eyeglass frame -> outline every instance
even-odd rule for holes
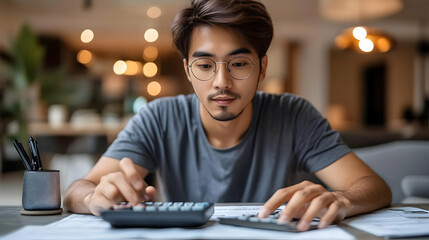
[[[200,57],[195,59],[188,65],[187,66],[189,70],[195,78],[199,80],[199,81],[203,81],[203,82],[211,80],[216,74],[218,69],[218,67],[217,67],[219,63],[225,63],[228,71],[228,73],[233,79],[240,80],[245,80],[249,78],[253,74],[254,68],[256,64],[248,57],[244,56],[236,56],[227,61],[225,61],[217,62],[212,59],[208,57]],[[230,72],[231,72],[228,66],[230,62],[237,58],[247,58],[250,62],[252,65],[252,70],[246,78],[236,78],[233,76],[232,76]],[[215,63],[215,68],[211,77],[206,80],[203,80],[197,77],[192,70],[192,64],[196,61],[201,59],[207,59]]]

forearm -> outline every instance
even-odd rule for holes
[[[351,186],[346,190],[338,191],[333,192],[346,206],[347,210],[346,217],[351,216],[359,214],[365,213],[376,210],[383,207],[390,205],[392,198],[391,190],[384,181],[383,179],[376,175],[371,175],[359,178],[351,184]]]
[[[91,213],[89,206],[89,202],[92,195],[96,186],[93,182],[85,179],[81,179],[74,182],[67,190],[65,194],[63,204],[66,209],[72,212],[77,213]]]

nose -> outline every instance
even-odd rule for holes
[[[225,62],[219,62],[221,63],[217,63],[217,67],[216,72],[214,77],[213,86],[217,89],[224,89],[231,88],[232,82],[232,80],[228,72],[227,66]]]

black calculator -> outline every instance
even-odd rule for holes
[[[120,228],[129,227],[193,227],[202,225],[208,222],[209,218],[214,214],[214,204],[207,202],[142,202],[134,206],[127,202],[122,202],[122,203],[115,205],[109,209],[101,211],[101,217],[112,225],[112,227]]]
[[[276,219],[278,219],[279,213],[270,215],[266,218],[260,218],[255,215],[246,215],[238,217],[228,218],[219,218],[219,223],[224,224],[242,227],[255,228],[259,229],[272,230],[290,232],[298,232],[296,226],[298,221],[296,220],[289,223],[280,222]],[[310,225],[309,230],[317,229],[318,222],[315,218]]]

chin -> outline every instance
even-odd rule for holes
[[[214,114],[213,114],[209,112],[210,116],[214,119],[218,121],[224,121],[222,122],[229,121],[233,120],[237,118],[241,115],[244,110],[244,109],[238,113],[227,112],[227,108],[225,107],[220,107],[221,109],[222,110],[218,111]]]
[[[234,114],[228,113],[224,114],[220,114],[213,116],[212,114],[212,118],[218,121],[220,121],[224,122],[233,120],[237,118],[239,116]]]

